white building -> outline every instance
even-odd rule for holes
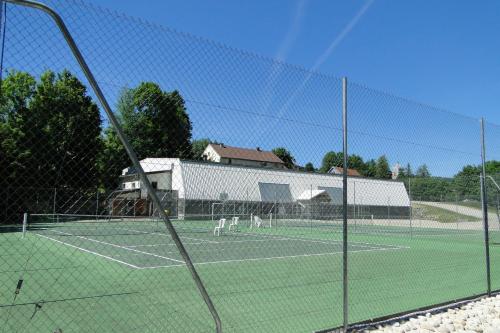
[[[170,197],[176,199],[176,207],[172,208],[180,218],[185,216],[209,213],[211,203],[222,202],[246,203],[265,204],[292,204],[306,201],[320,200],[334,206],[342,206],[342,177],[338,175],[294,171],[285,169],[260,168],[205,162],[188,161],[172,158],[147,158],[140,162],[152,184],[158,191],[173,193]],[[410,202],[404,183],[398,181],[373,179],[358,177],[349,177],[348,182],[348,205],[362,207],[367,214],[380,214],[385,215],[389,207],[394,216],[408,213]],[[122,173],[122,189],[140,189],[142,199],[147,197],[133,168],[125,168]]]

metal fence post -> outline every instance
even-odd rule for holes
[[[412,210],[413,210],[412,204],[411,187],[411,177],[412,176],[408,175],[408,183],[409,201],[410,205],[409,210],[409,214],[410,232],[410,238],[414,237],[413,236],[412,223],[413,218],[413,214]]]
[[[29,0],[3,0],[9,3],[33,8],[44,12],[50,16],[62,34],[65,40],[101,105],[124,147],[134,167],[139,175],[141,180],[155,205],[159,208],[159,214],[182,257],[198,289],[214,320],[217,333],[222,332],[222,326],[220,318],[211,299],[196,270],[191,259],[170,220],[167,214],[162,208],[163,206],[161,202],[144,171],[135,152],[131,146],[102,91],[93,74],[86,62],[77,45],[60,15],[51,8],[44,4]]]
[[[345,76],[342,80],[342,118],[343,126],[342,124],[343,134],[343,329],[346,333],[348,329],[348,256],[348,233],[348,211],[347,213],[348,206],[347,187],[348,181],[347,177],[348,163],[347,128],[347,79]]]
[[[486,169],[485,165],[486,161],[485,150],[485,137],[484,122],[484,118],[481,118],[480,125],[481,131],[481,155],[482,169],[480,177],[481,193],[482,210],[484,231],[485,251],[487,282],[487,294],[491,296],[491,285],[490,264],[489,241],[488,211],[487,204],[487,195],[485,179],[486,179]]]

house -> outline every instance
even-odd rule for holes
[[[224,164],[255,167],[259,167],[281,169],[285,168],[284,162],[271,151],[264,151],[258,147],[255,149],[251,149],[227,146],[223,144],[209,144],[203,153],[203,160]]]
[[[338,175],[343,175],[343,168],[341,167],[331,167],[328,171],[328,173]],[[347,175],[350,177],[361,177],[361,175],[357,170],[348,168],[347,171]]]

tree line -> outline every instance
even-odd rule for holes
[[[37,189],[45,187],[87,190],[113,190],[117,188],[122,169],[131,166],[126,152],[113,128],[104,124],[98,107],[82,82],[66,69],[58,73],[49,70],[36,77],[30,73],[12,70],[7,73],[0,86],[0,181],[3,200],[0,209],[5,211],[13,205],[23,206],[32,201]],[[172,157],[201,160],[203,151],[209,143],[217,143],[208,138],[192,140],[192,123],[187,112],[184,99],[178,91],[165,91],[155,82],[142,82],[135,87],[122,89],[116,107],[116,116],[140,159],[148,157]],[[408,165],[400,171],[399,178],[404,180],[414,176],[419,179],[412,184],[414,194],[432,197],[438,194],[453,191],[462,195],[469,194],[478,195],[479,191],[476,183],[479,173],[478,166],[467,166],[451,179],[432,177],[426,165],[421,165],[413,175],[412,168]],[[286,147],[277,147],[272,151],[282,159],[287,168],[326,173],[332,167],[343,167],[343,153],[331,151],[326,153],[318,169],[311,162],[299,167],[292,153]],[[361,156],[353,154],[348,157],[349,168],[357,169],[362,176],[383,179],[392,178],[389,163],[385,155],[365,161]],[[492,161],[488,163],[489,172],[500,173],[499,162]]]

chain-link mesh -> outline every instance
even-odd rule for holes
[[[349,189],[353,196],[352,206],[360,205],[350,223],[352,231],[350,241],[373,243],[394,247],[382,255],[377,251],[351,256],[349,264],[350,320],[355,322],[408,311],[484,293],[486,289],[486,266],[480,195],[480,179],[478,171],[481,163],[479,121],[380,92],[352,83],[349,87],[349,146],[351,167],[361,168],[369,176],[384,179],[377,193],[379,214],[364,219],[363,202],[371,196],[369,190],[360,188],[367,180],[356,180],[356,188]],[[393,187],[402,188],[399,192],[393,191]]]
[[[148,178],[146,185],[91,86],[52,19],[43,12],[9,3],[3,10],[2,74],[0,120],[0,252],[0,330],[24,332],[156,332],[215,332],[214,318],[172,235],[167,231],[162,216],[167,214],[189,255],[226,332],[311,332],[343,325],[342,242],[343,213],[347,211],[349,239],[348,304],[349,324],[486,292],[486,264],[481,215],[479,121],[409,101],[353,84],[348,85],[348,130],[349,144],[347,206],[343,206],[342,83],[338,78],[313,72],[99,8],[78,0],[64,1],[47,1],[66,23]],[[486,140],[492,179],[498,179],[497,126],[488,124]],[[500,223],[490,217],[491,252]],[[496,204],[493,187],[487,184],[490,215]],[[498,288],[498,276],[492,253],[492,284]]]
[[[485,182],[487,201],[489,232],[489,239],[491,270],[491,287],[494,291],[500,289],[500,257],[499,253],[500,241],[500,157],[500,147],[498,143],[500,142],[500,126],[492,123],[485,122],[484,128],[485,136],[485,149],[486,161],[485,165],[486,173]]]

